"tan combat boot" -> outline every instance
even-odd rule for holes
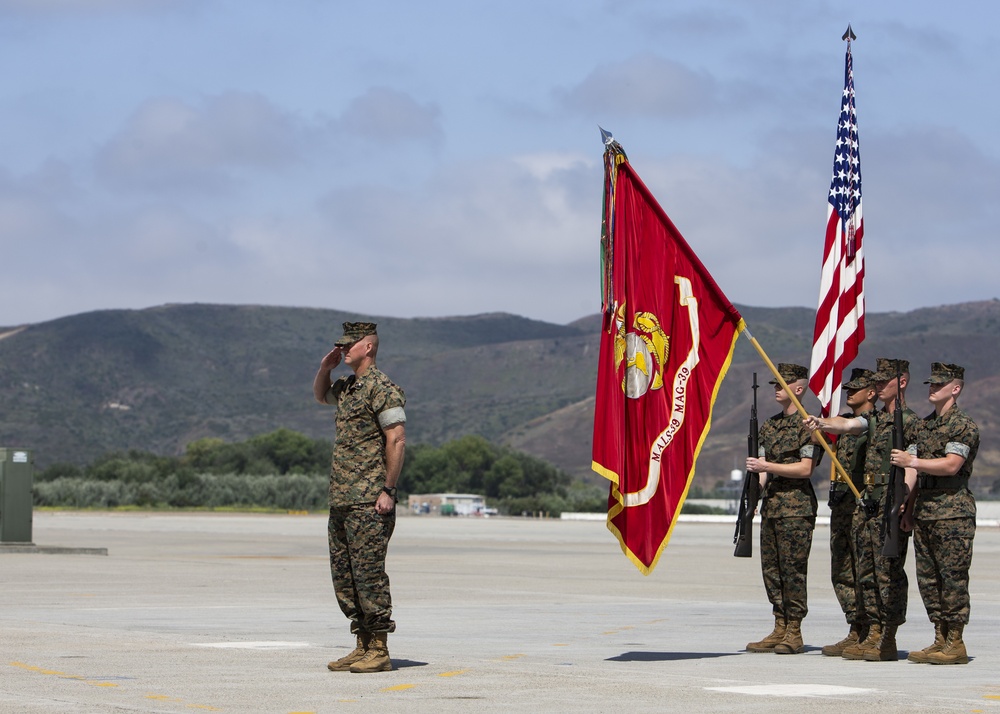
[[[368,632],[359,631],[356,635],[356,645],[355,649],[344,657],[327,664],[330,671],[349,671],[352,664],[360,660],[364,656],[368,649],[371,636]]]
[[[749,652],[760,652],[773,653],[775,647],[784,640],[786,629],[786,621],[784,617],[776,616],[774,630],[761,641],[748,643],[745,649]]]
[[[350,672],[355,673],[367,673],[387,671],[392,671],[392,664],[387,647],[387,633],[372,633],[368,649],[362,658],[350,666]]]
[[[804,652],[805,648],[801,634],[801,620],[797,620],[789,619],[787,622],[785,635],[781,642],[775,646],[774,650],[775,654],[798,654]]]
[[[919,663],[929,663],[928,655],[932,653],[941,651],[945,645],[947,632],[947,623],[940,622],[934,622],[935,635],[934,641],[930,646],[918,651],[911,651],[907,658],[910,662]]]
[[[846,647],[840,657],[851,660],[861,660],[865,659],[865,653],[870,650],[876,650],[882,634],[882,627],[880,623],[874,622],[870,624],[868,633],[865,639],[853,645]]]
[[[927,657],[927,661],[932,664],[967,664],[969,660],[963,639],[964,623],[947,623],[947,632],[945,644],[940,651],[931,653]]]
[[[856,644],[864,640],[867,634],[867,624],[859,623],[852,623],[848,635],[843,639],[835,644],[824,646],[821,653],[825,656],[840,657],[846,648]]]
[[[866,649],[863,656],[866,661],[898,661],[898,652],[895,637],[898,626],[894,625],[887,625],[882,628],[881,637],[875,648]]]

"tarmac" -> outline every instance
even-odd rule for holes
[[[909,621],[898,633],[901,662],[857,662],[821,656],[820,646],[839,640],[848,630],[829,584],[828,526],[817,525],[811,558],[810,613],[802,626],[808,650],[797,656],[746,653],[745,644],[769,633],[772,621],[763,588],[756,549],[752,560],[732,557],[733,522],[679,521],[655,572],[643,577],[627,559],[603,522],[509,518],[399,517],[388,560],[397,630],[389,639],[395,671],[368,675],[328,672],[326,663],[347,653],[354,644],[335,602],[329,576],[325,516],[186,513],[35,512],[33,538],[38,550],[0,553],[0,712],[34,713],[91,712],[466,712],[471,711],[634,712],[998,712],[1000,703],[1000,528],[981,524],[976,535],[972,580],[972,620],[965,634],[972,661],[966,666],[917,665],[904,660],[907,651],[929,645],[933,635],[916,588],[911,551]],[[60,551],[67,548],[107,550],[107,555]]]

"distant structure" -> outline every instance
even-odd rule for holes
[[[411,513],[416,514],[474,516],[488,516],[497,514],[497,510],[493,508],[487,508],[484,496],[473,494],[463,494],[441,493],[439,494],[411,494],[408,498],[408,508]]]

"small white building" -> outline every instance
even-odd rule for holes
[[[463,494],[444,493],[440,494],[411,494],[408,498],[408,509],[415,514],[456,515],[466,516],[475,515],[496,515],[496,509],[487,509],[484,496],[475,494]]]

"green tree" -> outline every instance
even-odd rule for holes
[[[299,473],[322,473],[328,469],[331,448],[328,442],[313,439],[283,427],[273,432],[251,438],[247,443],[258,457],[273,464],[278,474]]]

